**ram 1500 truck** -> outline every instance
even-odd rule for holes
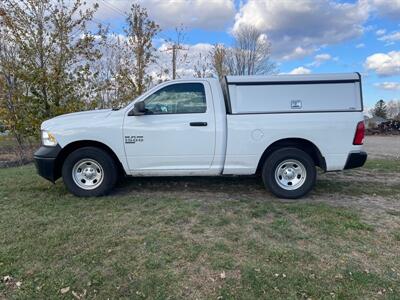
[[[114,186],[119,175],[138,176],[211,176],[259,174],[269,191],[281,198],[299,198],[309,192],[316,183],[316,166],[328,172],[363,166],[367,156],[363,149],[364,128],[361,78],[358,73],[342,74],[251,76],[226,76],[222,82],[209,78],[177,80],[165,82],[151,89],[121,109],[97,110],[67,114],[42,122],[42,146],[35,154],[35,161],[39,175],[53,182],[62,177],[69,191],[78,196],[98,196],[107,194]]]

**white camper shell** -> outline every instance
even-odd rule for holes
[[[352,73],[348,74],[301,75],[258,76],[254,77],[234,76],[227,76],[225,85],[230,99],[230,112],[234,114],[269,113],[317,112],[333,112],[362,111],[361,79],[359,73]]]

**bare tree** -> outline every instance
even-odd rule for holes
[[[211,59],[211,65],[213,70],[216,74],[220,80],[225,76],[228,75],[229,71],[227,65],[227,60],[228,50],[224,45],[220,44],[215,44],[217,45],[214,45],[209,55]]]
[[[222,45],[216,45],[211,52],[211,58],[213,67],[219,78],[229,74],[232,75],[245,75],[268,74],[274,73],[276,69],[275,65],[271,60],[271,45],[265,34],[263,34],[253,26],[243,26],[235,32],[234,37],[235,39],[233,47],[226,47]]]
[[[135,63],[132,75],[134,77],[124,76],[128,81],[132,81],[135,87],[135,95],[131,95],[133,96],[142,94],[146,87],[151,81],[151,77],[146,72],[148,67],[155,59],[155,50],[152,43],[154,38],[160,30],[158,26],[154,21],[150,20],[146,9],[141,7],[139,4],[133,4],[127,21],[128,25],[126,32],[128,39],[129,46],[131,47],[135,58]],[[130,74],[130,70],[125,70]]]
[[[235,34],[235,43],[228,63],[231,74],[238,75],[243,75],[266,74],[273,72],[276,66],[270,61],[271,49],[271,45],[265,34],[262,34],[259,30],[252,26],[246,26],[242,26]]]
[[[194,72],[193,76],[197,78],[203,78],[212,77],[212,69],[211,65],[205,57],[200,53],[197,60],[194,65],[193,68],[194,68]]]
[[[93,93],[92,96],[96,101],[97,107],[103,108],[120,106],[133,99],[137,94],[137,86],[135,80],[136,60],[134,55],[132,55],[133,50],[126,38],[115,34],[111,34],[107,32],[102,37],[101,47],[102,55],[101,59],[91,62],[93,68],[95,72],[90,83],[88,88],[92,88]]]
[[[387,114],[388,118],[393,119],[394,119],[399,116],[400,116],[400,100],[392,100],[387,102]]]

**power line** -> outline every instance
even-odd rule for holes
[[[108,4],[105,0],[101,1],[108,7],[114,11],[115,12],[119,14],[124,17],[128,17],[129,15],[121,10],[117,7],[109,3]]]

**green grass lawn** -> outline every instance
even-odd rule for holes
[[[305,199],[298,201],[283,201],[275,198],[265,190],[258,178],[143,178],[124,180],[112,195],[101,198],[81,199],[70,196],[60,180],[55,186],[38,177],[32,165],[0,170],[0,299],[94,299],[205,299],[318,299],[399,299],[400,291],[400,162],[370,161],[365,169],[346,172],[342,175],[322,174],[314,192]]]

